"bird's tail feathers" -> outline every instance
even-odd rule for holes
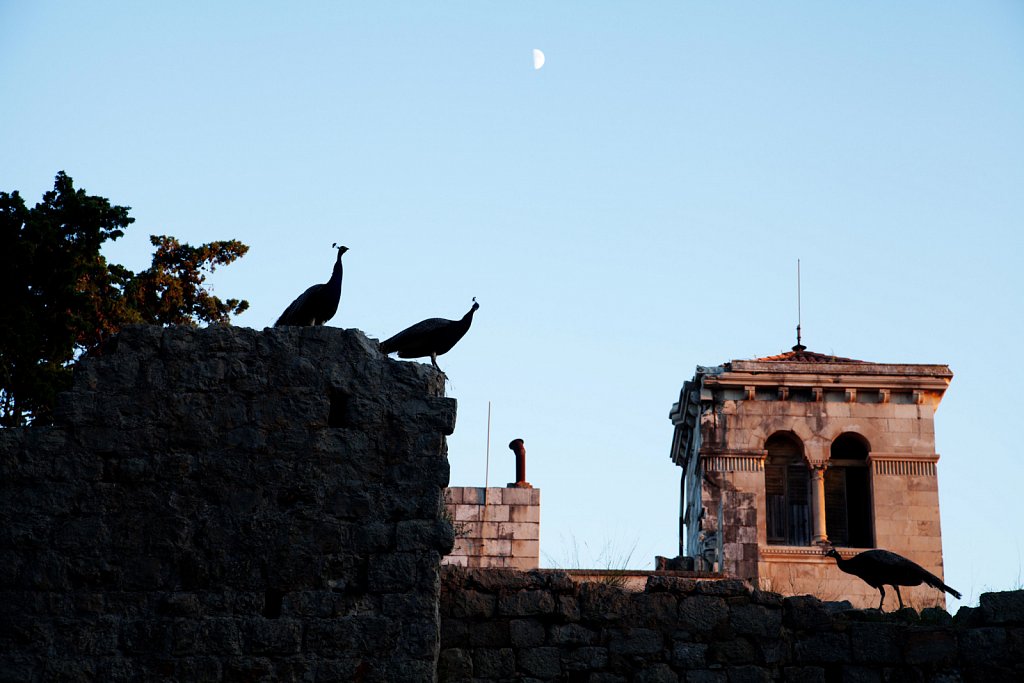
[[[954,589],[940,582],[941,589],[950,594],[958,600],[962,598],[962,594]]]
[[[924,582],[933,587],[944,591],[950,594],[959,600],[962,596],[962,594],[954,589],[943,583],[939,578],[933,575],[928,572]]]

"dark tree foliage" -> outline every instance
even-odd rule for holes
[[[247,301],[232,299],[224,301],[210,294],[204,286],[206,274],[243,256],[249,248],[236,240],[212,242],[195,248],[168,236],[151,236],[155,251],[151,267],[137,274],[118,264],[108,263],[101,253],[102,243],[119,238],[134,220],[128,215],[129,207],[111,206],[107,199],[76,190],[70,177],[60,171],[53,187],[34,208],[28,208],[18,192],[0,192],[0,286],[4,295],[0,308],[0,427],[49,423],[57,394],[69,386],[72,363],[84,353],[101,353],[101,344],[129,323],[172,325],[230,324],[230,317],[248,309]]]

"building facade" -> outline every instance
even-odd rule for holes
[[[787,594],[814,594],[829,600],[849,599],[856,607],[878,606],[878,592],[854,577],[843,574],[822,551],[831,544],[846,558],[868,548],[885,548],[910,558],[941,578],[942,556],[933,416],[953,375],[945,365],[871,363],[810,352],[799,344],[788,353],[751,360],[734,360],[716,367],[698,367],[692,379],[686,382],[669,416],[675,427],[671,457],[681,469],[680,555],[695,557],[698,569],[711,569],[757,582],[764,589]],[[928,586],[902,590],[904,602],[919,608],[944,604],[944,595]]]

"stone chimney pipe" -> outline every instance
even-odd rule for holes
[[[516,481],[508,486],[524,488],[533,488],[526,480],[526,451],[523,439],[517,438],[509,443],[509,447],[514,453],[516,457]]]

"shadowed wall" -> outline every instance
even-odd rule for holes
[[[361,332],[327,327],[254,330],[226,327],[204,329],[137,327],[126,329],[103,354],[76,367],[73,390],[63,395],[55,426],[0,431],[0,599],[5,613],[0,630],[0,680],[209,680],[424,681],[433,678],[437,653],[437,607],[439,558],[452,547],[452,529],[442,518],[442,494],[448,478],[445,437],[454,430],[455,401],[444,398],[440,376],[423,365],[386,360]]]

